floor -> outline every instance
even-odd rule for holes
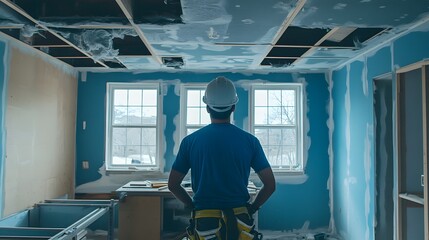
[[[316,232],[289,232],[269,231],[262,231],[264,237],[262,238],[265,240],[339,240],[341,239],[329,234],[322,231]]]
[[[262,231],[263,235],[263,240],[342,240],[339,238],[331,235],[322,231],[313,232],[307,231],[302,231],[298,230],[294,232],[269,231]],[[86,239],[89,240],[106,240],[107,236],[107,232],[99,230],[92,231],[88,229]],[[184,240],[187,239],[182,237],[178,238],[177,234],[168,236],[163,240]]]

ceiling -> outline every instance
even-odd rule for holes
[[[121,70],[165,70],[169,69],[238,71],[243,70],[293,71],[302,70],[324,70],[333,68],[375,45],[388,40],[420,22],[425,21],[429,15],[429,1],[420,0],[280,0],[249,1],[245,0],[62,0],[0,0],[0,31],[64,62],[79,69],[116,71]]]

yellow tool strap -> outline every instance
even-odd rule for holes
[[[222,210],[214,209],[206,209],[204,210],[199,210],[195,211],[195,216],[193,216],[197,219],[198,218],[221,218],[223,217]],[[237,215],[245,213],[248,214],[248,212],[246,207],[236,207],[238,208],[233,208],[234,214]]]

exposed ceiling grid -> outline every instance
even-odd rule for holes
[[[357,55],[374,42],[386,41],[414,23],[429,18],[429,1],[395,0],[338,1],[294,0],[268,0],[249,3],[245,0],[226,1],[222,0],[26,0],[0,0],[0,31],[30,46],[77,68],[97,70],[147,70],[180,69],[196,71],[203,70],[262,70],[266,71],[305,70],[325,70],[340,64]]]

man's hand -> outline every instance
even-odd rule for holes
[[[255,214],[259,209],[254,207],[253,204],[249,203],[247,203],[246,206],[248,212],[250,216],[254,216],[252,215]]]
[[[169,176],[168,183],[168,187],[172,194],[186,206],[193,206],[193,202],[192,199],[185,189],[181,186],[182,181],[185,176],[186,175],[182,173],[173,169],[172,169]]]

